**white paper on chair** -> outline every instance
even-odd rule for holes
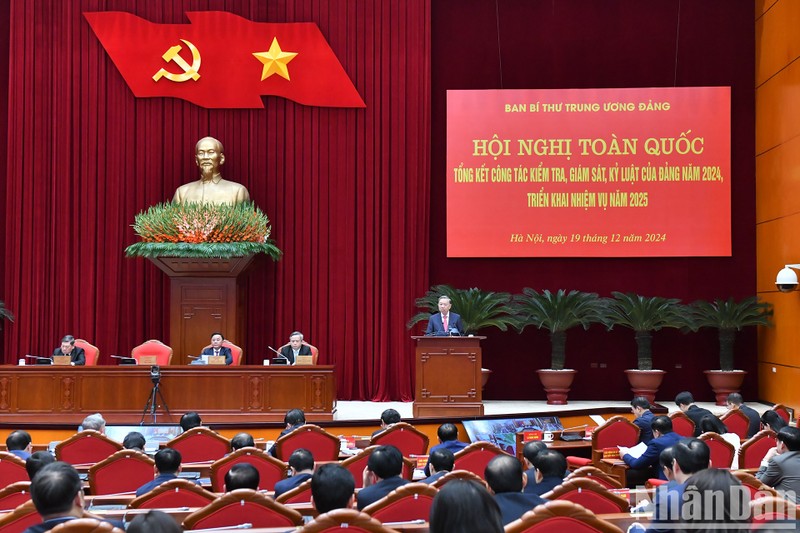
[[[635,446],[627,449],[627,454],[634,458],[638,458],[646,451],[647,447],[646,443],[641,442]]]

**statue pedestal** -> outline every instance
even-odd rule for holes
[[[253,254],[241,257],[221,258],[156,257],[150,259],[156,266],[170,277],[170,333],[169,344],[174,350],[172,364],[183,365],[190,363],[187,355],[199,355],[201,349],[210,343],[210,337],[213,332],[219,331],[237,345],[245,346],[245,323],[246,295],[239,286],[239,277],[252,262]]]

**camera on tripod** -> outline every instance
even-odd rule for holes
[[[161,374],[160,367],[158,366],[151,366],[150,369],[150,377],[153,384],[157,384],[159,383],[161,378]]]

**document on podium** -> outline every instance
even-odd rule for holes
[[[647,447],[647,443],[640,442],[635,447],[627,448],[619,445],[621,456],[627,454],[634,458],[638,458],[646,451]]]

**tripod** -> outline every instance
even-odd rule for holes
[[[153,366],[150,370],[150,375],[153,386],[143,409],[142,417],[139,424],[143,426],[148,410],[150,411],[151,421],[153,424],[157,423],[157,408],[158,406],[157,397],[163,406],[167,415],[171,416],[168,406],[161,392],[160,385],[161,374],[159,366]]]

